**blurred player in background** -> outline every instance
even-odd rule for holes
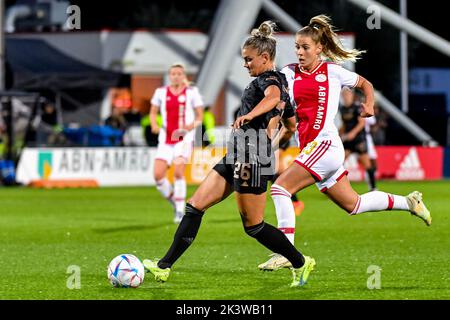
[[[376,190],[375,173],[375,168],[373,167],[368,154],[368,144],[366,130],[366,121],[371,121],[365,119],[373,119],[373,116],[366,118],[360,117],[361,107],[355,100],[355,94],[353,90],[347,87],[344,87],[341,92],[343,103],[339,110],[342,118],[342,125],[339,131],[345,151],[345,159],[347,159],[350,154],[357,153],[359,161],[367,173],[369,188],[370,192]]]
[[[154,176],[157,188],[162,195],[171,203],[174,208],[174,222],[179,223],[184,215],[184,211],[186,194],[186,182],[184,177],[185,165],[192,153],[195,133],[195,128],[202,125],[203,117],[203,101],[198,89],[194,86],[190,86],[186,75],[184,65],[177,63],[171,66],[168,73],[170,85],[161,87],[156,90],[151,100],[150,119],[152,134],[159,134],[158,143],[154,166]],[[174,183],[173,188],[170,182],[166,177],[167,171],[172,164],[174,165]],[[157,123],[157,116],[160,111],[162,118],[162,127],[160,128]]]
[[[172,266],[187,249],[195,239],[205,210],[226,198],[234,191],[245,232],[273,252],[279,253],[286,257],[292,265],[293,280],[291,286],[300,286],[306,283],[307,278],[315,263],[313,259],[301,254],[280,230],[265,222],[264,218],[267,184],[273,174],[273,155],[271,143],[272,131],[276,129],[281,117],[288,118],[295,123],[294,112],[289,102],[286,79],[283,74],[275,70],[276,39],[272,36],[273,30],[273,22],[264,22],[258,29],[254,29],[242,47],[242,56],[244,60],[244,66],[248,69],[250,76],[256,77],[244,90],[241,101],[242,103],[228,145],[226,156],[214,167],[186,205],[186,212],[179,226],[170,249],[160,261],[143,260],[145,268],[152,273],[157,281],[166,282]]]
[[[414,191],[405,197],[378,191],[369,192],[360,196],[352,187],[347,177],[347,172],[343,166],[345,155],[343,145],[334,122],[338,110],[341,87],[347,86],[360,88],[365,96],[365,103],[361,103],[361,117],[373,117],[374,93],[372,84],[361,76],[334,63],[321,60],[321,54],[334,62],[353,61],[362,53],[357,50],[348,50],[343,47],[327,16],[322,15],[311,18],[309,25],[296,32],[295,42],[296,52],[299,62],[289,65],[282,70],[289,84],[289,91],[295,104],[299,121],[298,125],[300,153],[296,159],[280,176],[271,187],[271,192],[278,218],[288,219],[295,216],[291,195],[315,183],[320,190],[339,206],[351,215],[370,211],[399,210],[410,212],[423,220],[427,225],[431,225],[431,215],[423,203],[421,193]],[[290,265],[278,265],[278,269]]]

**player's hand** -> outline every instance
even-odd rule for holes
[[[369,105],[365,103],[361,103],[361,110],[362,108],[360,115],[361,117],[366,118],[370,117],[374,115],[374,110],[373,105]]]
[[[188,125],[180,127],[179,130],[183,130],[187,132],[192,131],[195,127],[193,122],[191,125]]]
[[[281,112],[285,109],[286,103],[286,102],[281,100],[276,106],[277,109]]]
[[[151,130],[152,134],[159,134],[160,132],[160,128],[159,126],[155,126],[153,127],[152,125]]]
[[[233,125],[233,128],[236,129],[237,129],[249,122],[254,118],[250,115],[248,114],[237,118]]]
[[[178,128],[180,129],[176,129],[172,134],[172,141],[178,141],[188,133],[188,130],[187,130],[183,128]]]

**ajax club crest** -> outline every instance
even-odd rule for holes
[[[327,76],[324,74],[319,74],[315,76],[315,80],[318,82],[325,82],[327,80]]]

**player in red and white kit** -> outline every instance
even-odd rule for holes
[[[340,92],[343,86],[360,88],[365,96],[365,103],[360,104],[362,108],[361,117],[369,117],[373,115],[374,96],[372,84],[361,76],[345,69],[338,64],[321,60],[321,54],[335,62],[354,60],[363,52],[355,50],[347,50],[343,48],[327,16],[321,15],[311,19],[310,24],[297,32],[295,40],[296,52],[299,62],[285,67],[282,71],[286,76],[289,86],[291,100],[296,109],[299,121],[298,126],[300,153],[293,163],[283,172],[271,187],[271,193],[275,206],[278,220],[295,222],[294,208],[290,199],[291,195],[315,183],[319,189],[344,210],[353,215],[369,211],[400,210],[410,212],[424,220],[427,225],[431,225],[431,215],[423,203],[421,193],[415,191],[406,196],[394,195],[379,191],[375,191],[360,195],[353,189],[347,177],[347,172],[343,166],[345,154],[343,145],[334,122],[338,109]],[[284,267],[290,267],[289,262],[282,256],[274,257],[258,267],[263,270],[274,270]],[[295,228],[295,225],[284,227]]]
[[[169,85],[157,89],[152,97],[151,101],[150,120],[153,134],[159,134],[158,141],[158,146],[154,166],[154,176],[157,188],[166,199],[173,205],[175,212],[174,222],[179,223],[183,217],[186,197],[186,182],[184,176],[185,165],[191,155],[193,148],[195,132],[195,128],[202,124],[203,112],[203,101],[198,89],[193,86],[189,86],[183,64],[173,64],[169,70]],[[173,162],[174,168],[174,184],[173,188],[166,176],[167,171]],[[162,128],[159,128],[156,119],[159,111],[162,117]]]

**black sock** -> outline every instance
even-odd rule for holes
[[[259,242],[273,252],[281,254],[291,262],[294,268],[298,268],[303,266],[305,261],[303,256],[292,244],[282,232],[278,229],[269,224],[263,222],[257,225],[248,227],[244,227],[246,233],[257,240]]]
[[[195,239],[201,223],[203,212],[197,209],[188,203],[187,202],[185,209],[185,214],[174,236],[174,240],[170,248],[166,254],[158,263],[158,268],[170,268],[177,260],[187,249]]]
[[[372,190],[376,188],[375,177],[375,169],[373,168],[369,168],[371,169],[366,170],[368,176],[369,184],[370,189]]]
[[[298,201],[298,199],[296,195],[296,193],[294,193],[293,195],[292,193],[291,200],[294,202]]]

